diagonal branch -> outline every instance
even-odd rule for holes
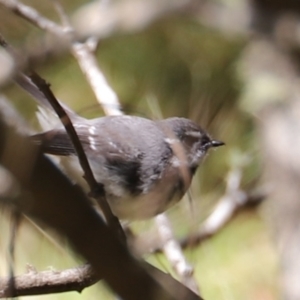
[[[110,228],[119,236],[124,240],[125,239],[125,235],[119,221],[113,214],[108,203],[105,198],[105,194],[102,185],[97,182],[94,176],[87,158],[81,143],[74,127],[69,116],[54,95],[51,90],[49,84],[36,73],[32,73],[29,77],[36,86],[49,102],[54,110],[57,114],[66,130],[73,144],[81,166],[84,172],[84,177],[89,185],[91,192],[91,196],[95,198],[100,205],[101,208]]]
[[[76,291],[81,292],[85,288],[90,286],[97,282],[99,278],[92,269],[90,265],[86,264],[75,268],[68,269],[61,271],[55,271],[51,270],[38,272],[32,267],[28,266],[28,273],[14,277],[14,289],[9,289],[9,283],[12,278],[0,278],[0,298],[9,297],[13,297],[33,295],[44,295],[54,293],[58,293],[70,291]]]
[[[0,4],[4,6],[9,9],[17,15],[22,17],[28,21],[29,22],[41,29],[45,30],[52,33],[52,34],[60,36],[65,36],[64,28],[63,27],[41,15],[38,11],[33,8],[22,3],[16,0],[0,0]]]

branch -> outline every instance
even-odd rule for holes
[[[102,107],[106,115],[121,115],[122,113],[120,104],[117,95],[108,83],[105,77],[98,64],[92,49],[96,46],[91,44],[97,42],[91,38],[84,43],[73,43],[72,48],[72,52],[74,56],[77,60],[80,67],[95,94],[97,100]]]
[[[42,30],[45,30],[55,35],[60,36],[65,36],[64,28],[61,26],[41,15],[40,15],[38,11],[33,8],[22,3],[16,0],[0,0],[0,4],[1,4],[13,12],[17,15],[20,16]]]
[[[197,293],[199,293],[198,285],[196,281],[193,277],[193,266],[189,265],[185,258],[181,248],[179,244],[176,240],[173,234],[172,227],[169,220],[165,214],[161,214],[157,216],[156,215],[155,220],[159,236],[162,244],[162,249],[167,258],[172,266],[175,272],[179,277],[184,284],[192,290]]]
[[[54,110],[57,114],[66,130],[73,144],[81,166],[84,172],[84,177],[88,184],[90,188],[91,192],[91,196],[96,199],[100,206],[106,219],[109,226],[117,236],[121,237],[124,242],[125,238],[125,235],[121,226],[118,219],[114,216],[105,198],[105,194],[102,185],[97,182],[94,176],[87,158],[81,143],[74,127],[72,123],[70,118],[52,92],[49,86],[44,79],[42,79],[38,74],[34,73],[28,76],[44,96],[49,102]]]
[[[83,73],[84,73],[95,95],[97,100],[102,107],[107,115],[118,115],[122,114],[121,109],[117,95],[108,83],[96,60],[93,51],[97,42],[96,39],[89,39],[83,43],[76,40],[76,35],[74,30],[69,23],[63,10],[60,6],[56,5],[58,9],[62,20],[65,25],[63,26],[58,25],[40,14],[35,10],[29,6],[27,6],[15,0],[11,2],[6,0],[0,0],[0,3],[21,17],[25,19],[40,29],[45,30],[61,38],[62,37],[66,39],[71,47],[72,53],[77,60]]]
[[[90,37],[84,42],[76,41],[75,30],[72,26],[67,15],[64,10],[60,3],[55,1],[54,4],[63,24],[64,24],[65,32],[68,32],[72,38],[73,42],[71,46],[71,51],[73,55],[77,61],[81,69],[92,89],[95,95],[98,102],[103,109],[106,115],[121,115],[122,113],[121,108],[117,94],[115,92],[108,83],[102,71],[101,70],[95,57],[95,52],[97,45],[98,40],[94,37]]]
[[[267,196],[265,192],[254,193],[254,194],[241,191],[240,198],[232,198],[228,195],[224,195],[219,201],[214,210],[204,223],[200,228],[199,231],[194,234],[187,236],[180,240],[180,245],[184,248],[190,247],[188,248],[194,247],[198,245],[205,240],[215,235],[229,222],[236,212],[240,210],[244,207],[248,206],[252,207],[258,205]]]
[[[71,291],[76,291],[81,292],[85,288],[97,282],[100,279],[95,274],[90,265],[84,265],[78,267],[60,271],[53,271],[53,270],[38,272],[30,266],[28,269],[28,273],[14,277],[14,290],[10,289],[9,286],[11,278],[0,278],[0,298],[34,295],[41,295]]]

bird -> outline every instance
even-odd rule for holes
[[[102,185],[107,200],[114,215],[123,220],[139,220],[148,219],[165,211],[179,201],[184,195],[190,186],[194,174],[210,149],[224,145],[224,142],[212,138],[208,133],[192,120],[180,117],[175,117],[159,120],[152,120],[137,116],[126,115],[106,116],[93,119],[87,119],[80,116],[63,104],[66,111],[70,118],[87,157],[95,178],[98,183]],[[73,179],[78,183],[84,186],[84,182],[74,147],[64,127],[61,125],[32,136],[32,140],[39,145],[44,153],[61,157],[67,173],[73,174]],[[16,82],[43,105],[49,108],[47,101],[43,95],[27,76],[17,76]]]

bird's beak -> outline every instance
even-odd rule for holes
[[[211,143],[212,147],[218,147],[224,145],[225,145],[225,143],[221,141],[216,140],[212,140]]]

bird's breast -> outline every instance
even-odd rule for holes
[[[178,202],[183,196],[190,185],[192,178],[188,171],[181,170],[172,166],[166,169],[161,178],[157,179],[157,181],[153,183],[150,189],[137,195],[128,194],[118,195],[118,196],[114,193],[107,193],[107,199],[111,207],[114,214],[121,219],[133,220],[144,219],[148,219],[163,212]]]

